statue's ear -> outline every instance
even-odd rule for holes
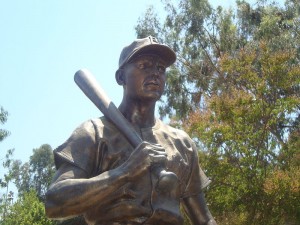
[[[115,78],[118,84],[120,85],[124,85],[125,83],[124,74],[124,70],[122,69],[118,69],[115,74]]]

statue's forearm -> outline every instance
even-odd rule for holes
[[[125,174],[123,173],[122,169],[116,169],[108,172],[105,172],[95,177],[88,179],[68,179],[60,181],[52,185],[48,191],[46,195],[46,213],[49,218],[64,218],[82,214],[91,207],[96,204],[100,202],[101,203],[108,201],[110,197],[114,192],[125,184],[127,179]]]
[[[118,190],[126,184],[135,181],[148,172],[151,166],[152,162],[158,163],[166,160],[165,152],[162,151],[162,147],[143,142],[132,153],[128,159],[123,164],[116,168],[105,172],[92,178],[86,179],[87,175],[84,171],[79,168],[64,164],[60,167],[55,177],[55,182],[50,187],[46,195],[46,213],[49,218],[63,218],[82,214],[95,205],[103,205],[116,198],[116,191]]]
[[[213,218],[206,204],[205,198],[203,193],[200,193],[200,194],[183,199],[184,207],[185,210],[193,224],[198,225],[217,225],[216,221]]]

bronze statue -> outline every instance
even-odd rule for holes
[[[183,219],[179,209],[181,203],[193,224],[207,224],[212,225],[216,224],[208,208],[202,191],[210,182],[198,164],[197,148],[188,135],[183,131],[170,127],[154,116],[156,102],[160,99],[164,89],[166,77],[166,68],[175,62],[176,56],[173,50],[167,46],[159,43],[155,38],[150,36],[143,39],[138,39],[123,49],[120,56],[119,67],[115,75],[117,83],[123,86],[123,99],[118,109],[142,139],[141,143],[135,145],[129,142],[127,137],[105,116],[87,121],[80,125],[66,142],[57,148],[54,152],[57,171],[52,183],[46,195],[46,213],[49,218],[69,218],[82,214],[88,224],[99,225],[133,225],[137,224],[154,225],[178,225],[183,224]]]

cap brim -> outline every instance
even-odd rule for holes
[[[148,45],[141,48],[131,54],[126,61],[126,63],[132,59],[136,56],[144,54],[156,54],[160,56],[166,63],[166,65],[167,67],[173,64],[176,60],[176,55],[174,51],[172,49],[165,45],[159,44],[151,44],[153,45]]]

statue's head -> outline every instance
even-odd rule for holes
[[[153,37],[149,36],[150,37],[135,40],[134,42],[124,48],[121,53],[119,61],[119,68],[116,73],[116,80],[119,85],[123,86],[123,94],[126,99],[152,100],[157,101],[163,93],[166,79],[166,68],[173,64],[175,62],[176,58],[175,52],[169,47],[167,45],[161,44]]]

